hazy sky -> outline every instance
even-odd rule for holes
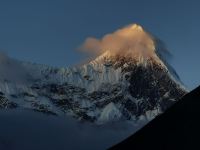
[[[30,0],[0,0],[0,51],[4,51],[13,57],[21,60],[25,60],[57,66],[68,66],[79,62],[83,56],[75,49],[80,46],[86,38],[90,36],[100,38],[105,34],[132,23],[137,23],[141,25],[146,29],[164,41],[174,57],[171,61],[171,63],[177,71],[183,81],[189,88],[193,88],[200,84],[200,51],[199,47],[200,39],[199,37],[200,33],[200,0]]]

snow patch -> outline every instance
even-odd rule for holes
[[[109,102],[108,106],[107,104],[101,113],[99,118],[98,121],[100,123],[104,123],[112,121],[117,121],[121,119],[122,115],[120,111],[112,101],[110,104]]]

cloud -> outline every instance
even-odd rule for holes
[[[150,55],[150,54],[155,52],[154,40],[153,39],[151,35],[144,31],[142,27],[136,24],[134,24],[125,27],[114,32],[106,35],[101,39],[91,38],[87,38],[83,45],[81,46],[81,50],[88,53],[97,54],[97,55],[107,51],[111,52],[113,54],[134,55],[135,56],[143,54],[141,55],[145,56]]]
[[[109,52],[112,55],[116,55],[114,54],[120,55],[139,58],[139,57],[148,58],[157,54],[161,59],[166,60],[172,56],[170,52],[167,49],[164,43],[159,39],[153,36],[149,33],[144,30],[140,25],[135,24],[131,24],[131,25],[126,26],[112,33],[108,34],[107,34],[100,39],[93,38],[91,37],[86,39],[85,41],[80,48],[81,51],[90,54],[97,56],[105,52]]]
[[[24,82],[26,78],[27,75],[26,70],[21,64],[20,62],[7,56],[5,53],[1,52],[0,53],[0,81],[5,81],[16,82],[16,83],[20,82]]]
[[[0,52],[0,62],[1,66],[3,64],[9,64],[11,59],[8,57],[6,53],[2,52]]]

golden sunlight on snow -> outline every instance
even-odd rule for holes
[[[87,38],[86,40],[81,47],[81,50],[85,52],[94,54],[99,55],[101,54],[109,51],[109,55],[121,55],[125,56],[141,58],[146,59],[150,57],[154,57],[155,53],[155,47],[153,37],[148,33],[139,25],[135,24],[131,24],[112,33],[107,34],[100,39],[92,38]]]

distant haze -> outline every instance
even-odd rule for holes
[[[88,123],[81,123],[67,116],[60,117],[50,116],[30,111],[20,110],[0,110],[1,125],[0,132],[0,150],[9,150],[13,149],[18,150],[56,150],[54,149],[63,150],[103,150],[110,147],[115,144],[123,140],[132,134],[137,130],[143,126],[146,122],[139,124],[135,125],[129,122],[116,122],[112,124],[108,124],[104,126],[99,126]]]

